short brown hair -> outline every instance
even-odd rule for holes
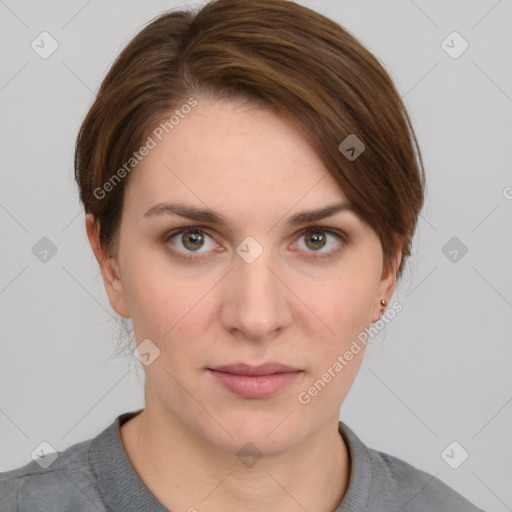
[[[419,213],[424,203],[424,172],[420,149],[406,109],[391,79],[378,60],[347,31],[333,21],[305,7],[288,0],[213,0],[196,12],[183,10],[167,12],[154,19],[132,39],[115,61],[102,83],[97,96],[80,128],[75,147],[75,175],[85,212],[93,214],[100,227],[100,242],[108,254],[115,253],[123,201],[123,195],[129,176],[118,182],[101,198],[97,193],[132,156],[143,143],[149,132],[165,115],[195,95],[207,94],[219,98],[242,98],[263,105],[290,119],[307,139],[338,183],[357,214],[375,230],[381,241],[385,268],[389,265],[396,251],[396,236],[403,240],[402,261],[397,273],[399,278],[410,249]],[[351,134],[364,143],[364,151],[355,159],[348,158],[338,146]]]

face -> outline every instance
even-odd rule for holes
[[[102,267],[110,303],[121,316],[131,317],[137,344],[149,338],[150,359],[159,354],[145,369],[147,402],[211,446],[233,453],[250,441],[263,453],[280,453],[310,439],[333,420],[337,425],[339,408],[356,375],[364,352],[364,346],[342,365],[339,358],[349,350],[357,336],[379,318],[381,299],[391,299],[398,260],[389,272],[384,270],[381,244],[375,232],[348,208],[315,221],[296,214],[319,210],[348,201],[315,152],[287,120],[253,105],[198,98],[198,104],[135,168],[125,191],[117,260]],[[239,370],[211,371],[222,366],[243,363],[252,367],[271,362],[293,369],[273,376],[239,376]],[[225,221],[210,217],[184,217],[172,205],[215,213]],[[118,277],[109,278],[109,264]]]

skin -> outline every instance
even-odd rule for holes
[[[298,393],[308,389],[350,346],[359,333],[379,319],[382,310],[380,299],[391,300],[401,256],[401,244],[389,268],[384,268],[381,243],[375,232],[349,209],[316,222],[295,226],[286,225],[288,217],[300,211],[316,209],[345,200],[342,190],[301,134],[286,120],[263,108],[246,103],[198,97],[199,104],[133,170],[125,194],[116,257],[107,257],[100,244],[93,216],[86,216],[87,233],[101,269],[110,304],[121,317],[131,317],[137,343],[148,338],[160,349],[160,355],[145,368],[145,410],[121,427],[122,442],[135,470],[159,501],[170,510],[227,511],[333,511],[341,501],[349,482],[350,460],[338,427],[339,409],[356,376],[365,350],[361,350],[306,406],[298,402]],[[304,371],[293,383],[267,399],[248,399],[235,395],[216,381],[207,368],[241,361],[255,365],[274,360]],[[169,201],[211,209],[227,217],[228,227],[167,215],[144,217],[145,212],[157,203]],[[238,245],[250,235],[264,250],[254,262],[248,263],[235,252]],[[311,226],[324,226],[347,233],[347,243],[329,233],[315,245],[301,230]],[[202,242],[186,245],[185,232],[162,242],[172,229],[198,226],[208,230]],[[263,456],[252,468],[243,464],[236,453],[250,441]],[[187,254],[197,258],[189,261],[179,256]],[[312,259],[330,253],[330,258]]]

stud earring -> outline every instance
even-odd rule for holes
[[[385,307],[387,304],[387,303],[383,298],[380,302],[381,305]]]

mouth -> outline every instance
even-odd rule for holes
[[[221,366],[207,369],[215,380],[233,393],[244,398],[258,399],[270,397],[289,385],[304,373],[302,370],[275,362],[272,362],[257,366],[253,366],[242,363]]]

